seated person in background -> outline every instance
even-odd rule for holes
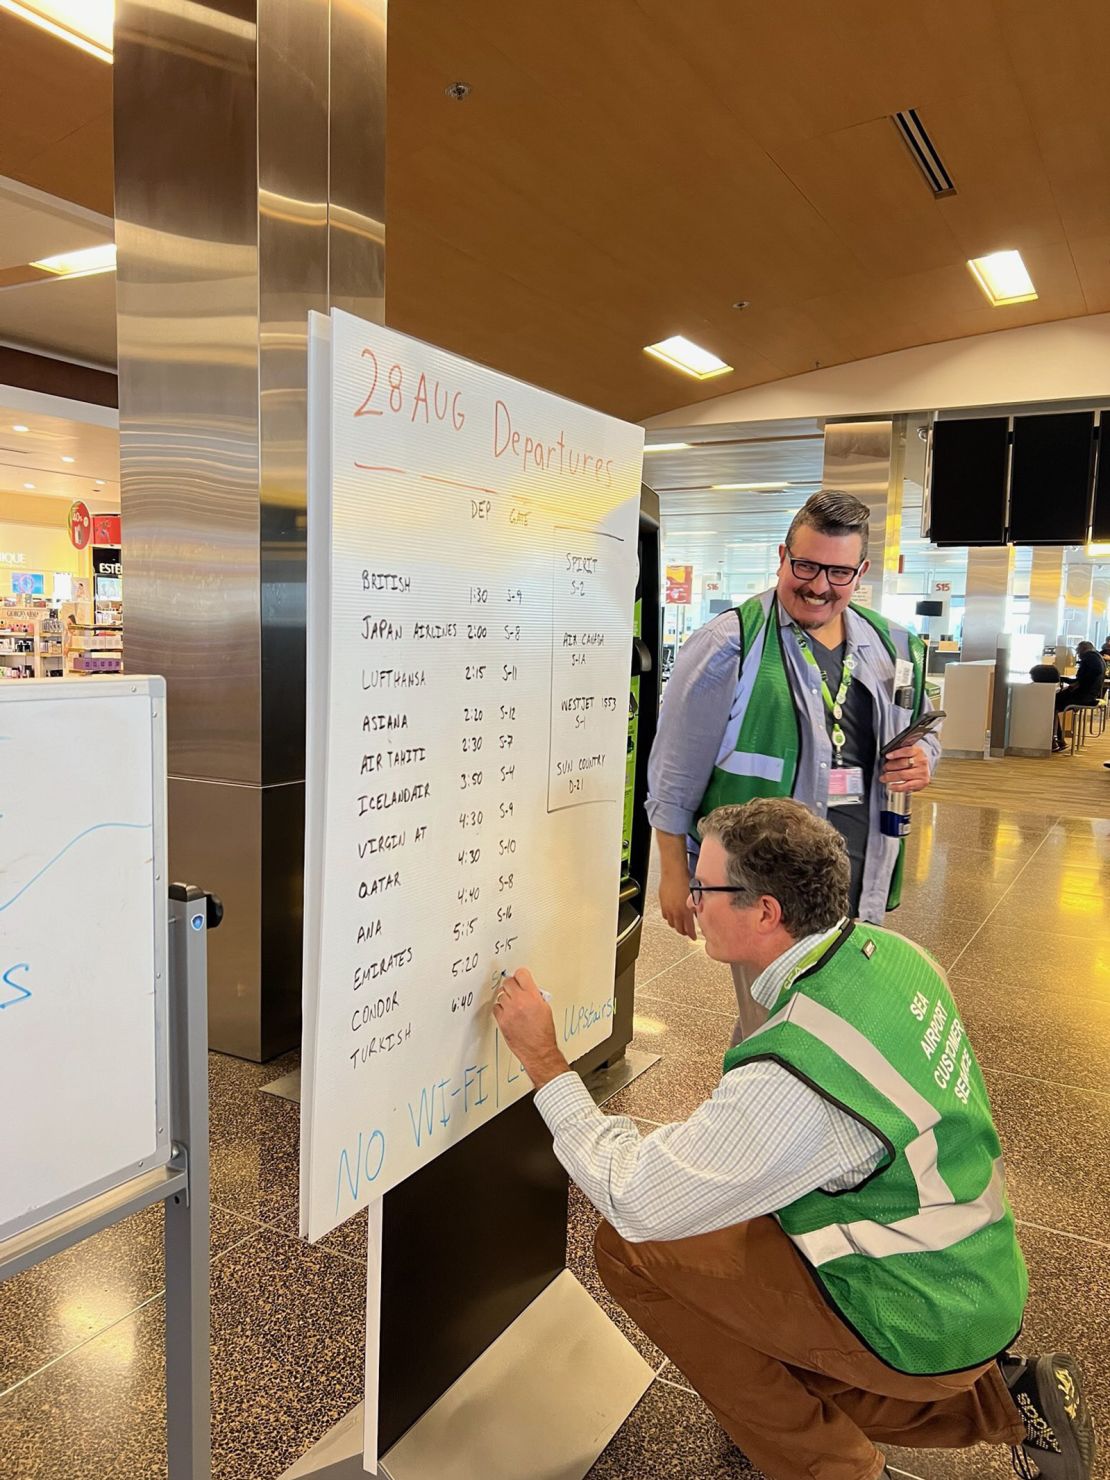
[[[1076,1362],[1069,1356],[1020,1356],[1007,1351],[1021,1325],[1028,1287],[984,1081],[942,972],[924,952],[900,935],[848,919],[849,861],[841,835],[794,800],[777,798],[718,808],[699,824],[704,841],[690,895],[710,958],[751,967],[754,998],[771,1011],[764,1026],[725,1054],[723,1079],[692,1117],[642,1138],[631,1119],[603,1115],[558,1049],[550,1008],[526,969],[503,981],[492,1009],[499,1028],[529,1074],[558,1159],[604,1216],[594,1244],[598,1270],[615,1299],[687,1376],[735,1442],[771,1480],[876,1480],[890,1473],[875,1442],[921,1448],[1011,1443],[1018,1472],[1054,1480],[1089,1480],[1095,1442]]]
[[[1104,666],[1101,658],[1090,641],[1079,641],[1076,648],[1077,666],[1075,675],[1070,679],[1064,681],[1064,685],[1056,696],[1057,717],[1054,750],[1064,750],[1060,711],[1071,704],[1095,705],[1101,697],[1104,674]]]
[[[1059,684],[1061,680],[1061,675],[1056,665],[1042,662],[1034,665],[1030,670],[1030,679],[1036,683],[1050,683]]]

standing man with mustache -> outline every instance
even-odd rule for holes
[[[881,831],[882,789],[906,793],[927,787],[940,750],[934,735],[880,759],[880,751],[897,733],[931,707],[924,693],[924,646],[918,637],[873,611],[849,604],[867,569],[869,508],[851,494],[825,490],[812,496],[794,518],[782,546],[776,587],[715,618],[693,634],[680,651],[668,684],[649,764],[648,817],[655,832],[660,862],[660,904],[663,917],[678,933],[696,939],[688,888],[699,820],[718,806],[777,796],[791,796],[838,829],[847,846],[851,868],[851,914],[876,925],[899,903],[904,842]],[[734,1044],[758,1028],[765,1014],[752,1000],[742,967],[733,967],[739,1012]]]

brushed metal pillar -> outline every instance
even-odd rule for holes
[[[129,670],[167,676],[171,870],[224,896],[227,918],[211,949],[209,982],[211,1046],[260,1061],[296,1043],[299,1035],[304,806],[306,318],[333,303],[381,320],[384,306],[385,0],[116,0],[114,71],[117,268],[122,506],[129,564],[124,652]]]
[[[1090,638],[1092,584],[1093,572],[1092,565],[1083,558],[1083,551],[1069,557],[1066,568],[1065,589],[1064,633],[1067,646],[1074,648],[1076,641]]]
[[[1110,581],[1099,578],[1092,580],[1091,597],[1091,625],[1090,640],[1099,646],[1106,640],[1108,629],[1108,606],[1110,606]]]
[[[965,662],[989,659],[995,662],[999,636],[1006,628],[1007,604],[1012,591],[1014,550],[1012,546],[969,548],[968,558],[961,660]]]
[[[1064,550],[1060,547],[1033,547],[1032,552],[1028,632],[1045,635],[1046,647],[1055,647],[1060,634],[1060,607],[1064,583]]]
[[[884,596],[895,593],[901,535],[906,426],[904,416],[889,420],[829,423],[825,428],[822,488],[854,494],[871,508],[869,547],[871,568],[864,580],[873,587],[871,606],[881,611]]]

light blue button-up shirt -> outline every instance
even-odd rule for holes
[[[649,760],[647,814],[652,827],[661,832],[688,836],[691,851],[696,852],[696,816],[716,764],[734,750],[739,709],[748,699],[739,693],[740,625],[735,610],[718,615],[690,636],[680,651],[666,689],[656,737]],[[802,744],[793,796],[817,815],[828,816],[828,775],[833,759],[818,671],[807,663],[792,632],[784,631],[782,644],[790,685],[802,718]],[[895,663],[871,625],[848,607],[843,613],[848,650],[856,660],[851,682],[861,682],[873,698],[875,732],[879,750],[912,720],[912,711],[894,704]],[[882,924],[899,842],[880,833],[882,788],[876,763],[866,804],[869,808],[869,841],[863,869],[859,919]],[[933,734],[922,741],[933,769],[940,752],[939,739]],[[776,599],[772,607],[783,629],[793,623]],[[932,708],[925,698],[923,712]]]

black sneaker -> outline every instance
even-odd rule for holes
[[[1039,1475],[1045,1480],[1090,1480],[1095,1450],[1095,1437],[1083,1394],[1081,1374],[1075,1359],[1063,1353],[1024,1358],[1015,1354],[1000,1358],[1000,1369],[1026,1428],[1026,1439],[1012,1450],[1015,1473],[1027,1480]]]

